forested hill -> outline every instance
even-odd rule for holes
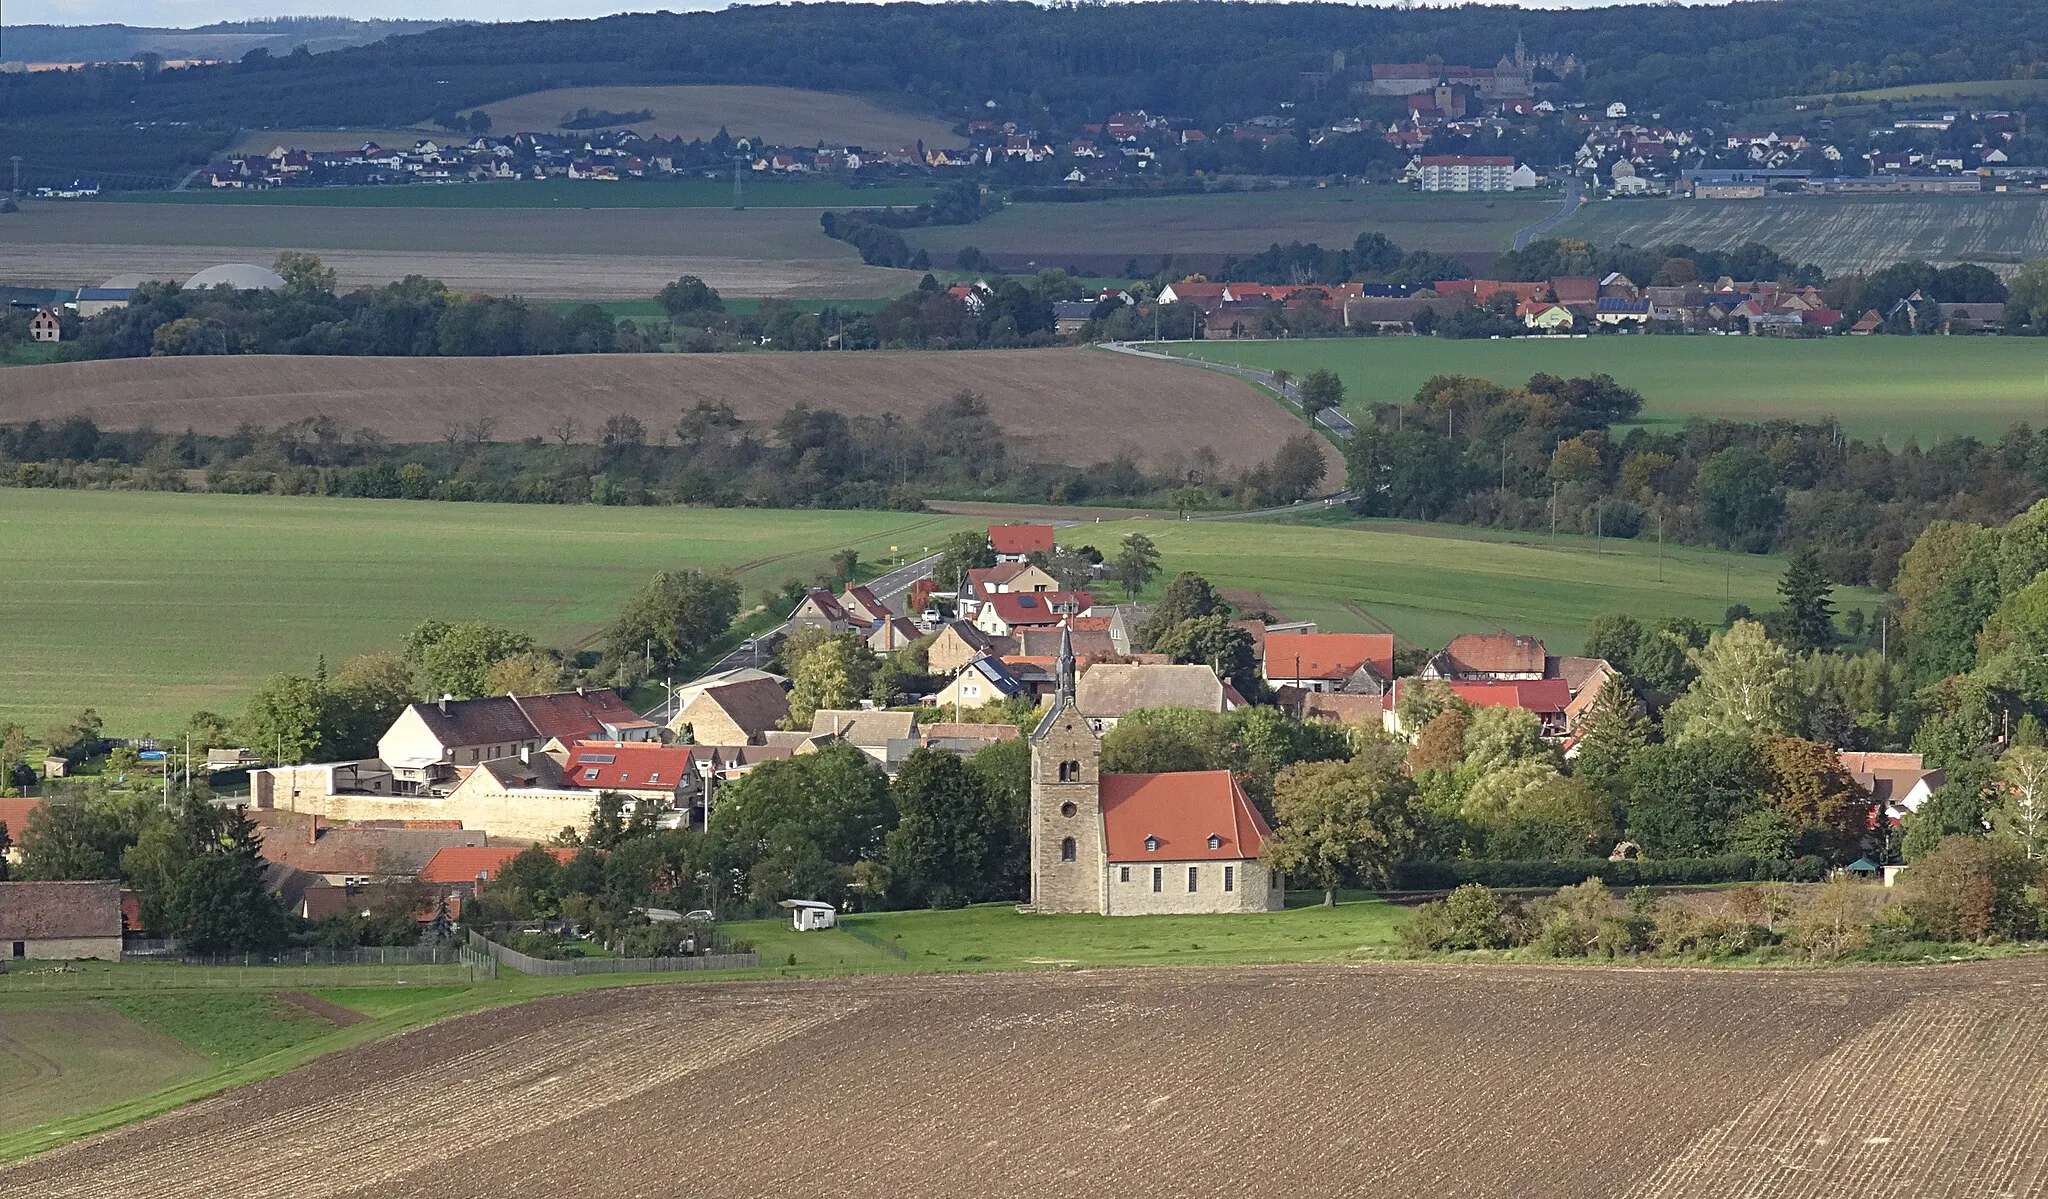
[[[1027,3],[743,5],[714,12],[453,27],[324,54],[261,55],[233,66],[151,73],[125,68],[0,77],[0,151],[46,162],[66,136],[82,158],[119,159],[122,141],[143,157],[182,153],[238,127],[390,126],[551,86],[684,83],[776,84],[871,93],[933,115],[962,120],[994,99],[999,113],[1061,127],[1130,107],[1216,122],[1270,112],[1284,100],[1330,99],[1310,76],[1342,50],[1353,65],[1439,56],[1450,63],[1491,64],[1523,36],[1533,54],[1572,54],[1583,68],[1572,91],[1589,100],[1621,99],[1672,115],[1759,97],[1896,84],[2048,74],[2048,6],[2033,0],[1930,0],[1898,6],[1871,0],[1785,0],[1693,7],[1637,6],[1579,10],[1512,10],[1489,6],[1406,10],[1335,4],[1138,3],[1049,8]]]

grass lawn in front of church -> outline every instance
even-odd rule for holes
[[[847,969],[903,972],[1157,965],[1216,965],[1338,960],[1379,956],[1398,948],[1397,928],[1407,920],[1409,910],[1365,893],[1342,893],[1335,907],[1322,908],[1320,893],[1290,893],[1288,909],[1280,912],[1215,915],[1105,917],[1090,915],[1029,915],[1008,904],[985,904],[957,910],[866,913],[843,918],[846,925],[900,947],[906,955],[900,960],[841,929],[796,933],[782,920],[727,924],[723,932],[752,942],[768,966],[784,966],[795,953],[798,971]]]

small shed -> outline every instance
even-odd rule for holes
[[[831,904],[813,900],[785,899],[778,905],[792,912],[793,926],[796,931],[811,931],[833,928],[836,924],[836,910]]]
[[[1882,876],[1884,872],[1882,868],[1868,857],[1861,857],[1842,869],[1842,873],[1854,878],[1867,880],[1876,879]]]

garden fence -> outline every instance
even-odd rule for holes
[[[850,924],[837,925],[850,935],[900,960],[907,959],[907,953],[901,946],[880,937],[866,930]]]
[[[551,976],[570,976],[615,973],[660,973],[759,968],[762,963],[759,953],[705,955],[690,957],[541,959],[512,949],[471,932],[470,947],[493,958],[496,962],[530,975]]]
[[[468,961],[463,947],[451,941],[432,946],[367,946],[342,949],[302,948],[275,951],[209,955],[183,952],[174,940],[138,940],[123,946],[122,961],[153,962],[207,966],[401,965],[454,964]]]

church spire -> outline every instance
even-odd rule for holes
[[[1076,680],[1075,661],[1071,638],[1071,625],[1062,624],[1062,637],[1057,664],[1058,678],[1058,695],[1061,706],[1069,705],[1074,702],[1076,690]]]

